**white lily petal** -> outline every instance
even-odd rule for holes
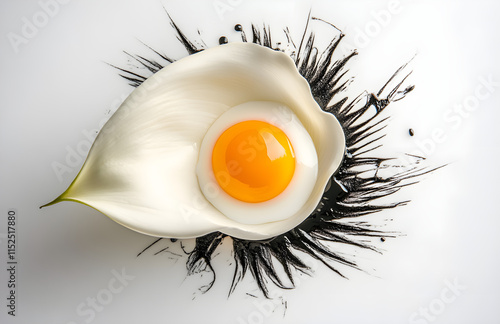
[[[345,139],[340,125],[333,115],[324,113],[312,98],[308,83],[298,73],[292,60],[286,55],[258,45],[246,43],[231,43],[194,54],[167,66],[149,78],[130,95],[99,133],[79,174],[67,191],[54,201],[71,200],[86,204],[102,212],[119,223],[137,231],[155,236],[182,238],[191,238],[215,231],[246,239],[265,239],[285,232],[301,223],[317,206],[328,180],[340,164],[344,153]],[[316,148],[319,163],[317,183],[309,199],[300,212],[283,221],[254,225],[240,224],[226,217],[205,200],[199,188],[195,171],[200,144],[205,133],[216,118],[232,107],[248,101],[272,101],[281,102],[292,109],[310,134]]]

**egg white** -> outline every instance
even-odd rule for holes
[[[345,140],[341,126],[333,115],[323,112],[312,97],[307,81],[299,74],[291,58],[285,54],[252,43],[232,43],[205,50],[189,56],[167,66],[153,75],[135,89],[104,126],[98,135],[80,172],[66,191],[48,205],[63,201],[74,201],[93,207],[117,222],[133,230],[153,236],[176,238],[191,238],[217,231],[236,237],[253,240],[270,238],[290,230],[302,222],[317,206],[328,180],[338,167],[344,154]],[[204,136],[215,121],[224,113],[233,107],[252,101],[269,101],[281,103],[291,109],[310,135],[317,153],[318,165],[317,179],[311,193],[299,211],[285,219],[258,224],[246,224],[226,216],[208,201],[200,188],[196,174],[196,166]]]

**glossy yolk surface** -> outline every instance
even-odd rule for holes
[[[262,121],[250,120],[233,125],[223,132],[216,142],[212,154],[212,168],[218,183],[225,192],[234,198],[244,202],[255,203],[267,201],[277,196],[286,189],[292,179],[295,169],[295,158],[293,149],[287,136],[282,130],[268,123]]]

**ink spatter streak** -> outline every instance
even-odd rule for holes
[[[377,199],[389,197],[404,187],[417,183],[419,177],[434,170],[423,165],[423,158],[409,155],[395,167],[389,175],[381,176],[378,171],[389,166],[396,157],[377,157],[374,151],[383,145],[388,118],[382,114],[392,102],[402,99],[415,88],[411,85],[405,86],[405,81],[411,72],[406,72],[407,64],[402,65],[376,93],[365,92],[353,98],[348,98],[344,93],[352,79],[346,77],[346,65],[358,53],[354,50],[337,59],[335,54],[344,34],[332,24],[310,16],[298,46],[293,41],[287,28],[283,30],[287,43],[274,43],[269,27],[252,25],[249,37],[240,23],[233,28],[240,33],[241,41],[254,43],[287,53],[292,57],[301,75],[309,82],[313,96],[323,110],[335,115],[342,125],[346,138],[346,153],[342,164],[337,174],[331,178],[323,197],[316,210],[299,226],[277,237],[263,241],[252,241],[232,238],[235,269],[229,295],[233,292],[239,282],[250,272],[264,296],[269,297],[269,282],[282,289],[295,288],[294,272],[310,273],[310,266],[296,251],[303,252],[343,277],[339,267],[346,266],[359,269],[353,256],[349,257],[333,249],[331,243],[378,251],[369,239],[377,238],[380,243],[395,234],[382,231],[363,219],[363,216],[404,205],[409,201],[398,201],[382,204]],[[116,67],[131,86],[137,87],[151,75],[175,60],[150,47],[152,58],[126,53],[135,64],[136,70]],[[194,273],[201,265],[213,272],[211,261],[217,248],[228,235],[217,232],[197,238],[194,250],[188,252],[187,267],[189,273]],[[337,32],[321,53],[315,42],[316,34],[310,27],[312,21],[325,23]],[[206,46],[203,41],[192,42],[168,16],[178,39],[189,55],[203,50]],[[163,239],[157,239],[138,255],[158,244]],[[219,42],[223,47],[227,40],[227,36],[220,36]],[[203,291],[210,289],[216,277],[214,272],[213,280]],[[367,175],[367,170],[372,170],[371,174]]]

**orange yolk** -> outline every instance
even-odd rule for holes
[[[292,178],[295,170],[295,158],[293,149],[287,136],[282,130],[266,122],[251,120],[238,123],[224,131],[215,144],[212,154],[212,165],[213,171],[219,185],[226,193],[234,198],[244,202],[255,203],[267,201],[277,196],[286,189]]]

